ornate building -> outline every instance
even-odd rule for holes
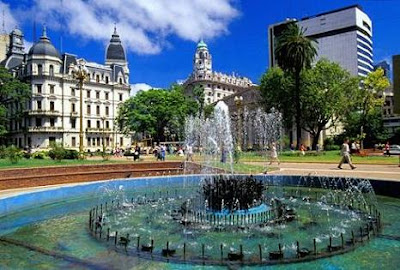
[[[23,118],[15,118],[10,123],[9,130],[11,134],[10,142],[20,147],[30,147],[36,149],[48,148],[52,142],[60,143],[65,147],[79,149],[79,125],[80,107],[79,90],[72,72],[74,68],[82,59],[75,55],[66,53],[61,56],[48,37],[44,27],[41,39],[31,47],[28,53],[24,53],[23,35],[21,31],[17,29],[12,31],[10,35],[7,57],[1,64],[14,73],[18,77],[31,85],[32,97],[25,107]],[[130,89],[128,65],[125,52],[115,28],[106,51],[105,58],[105,65],[93,62],[86,62],[86,66],[89,72],[89,80],[84,83],[83,98],[83,112],[84,149],[92,151],[102,149],[104,143],[108,149],[116,147],[126,147],[131,145],[131,138],[119,133],[114,121],[119,107],[129,96]],[[17,111],[15,107],[10,113]]]
[[[251,80],[245,77],[238,77],[234,75],[228,75],[213,71],[212,68],[212,57],[205,42],[201,40],[197,45],[197,47],[193,61],[193,71],[189,78],[184,83],[185,93],[189,96],[193,96],[193,90],[195,86],[199,85],[203,87],[205,96],[205,104],[210,104],[224,98],[225,97],[256,86]]]

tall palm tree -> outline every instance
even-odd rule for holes
[[[316,41],[313,40],[305,36],[303,29],[298,27],[297,23],[291,23],[278,39],[275,51],[275,53],[278,65],[280,67],[286,72],[290,73],[294,77],[295,83],[295,91],[294,95],[296,103],[296,114],[297,148],[300,149],[301,135],[301,88],[300,86],[301,80],[300,76],[303,69],[310,68],[316,56],[317,56]]]

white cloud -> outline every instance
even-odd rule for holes
[[[228,33],[228,24],[240,14],[233,4],[234,0],[159,0],[155,1],[143,0],[62,0],[57,1],[35,0],[33,7],[30,11],[32,16],[23,16],[28,19],[34,17],[38,20],[45,18],[45,22],[49,28],[62,29],[72,35],[77,35],[85,39],[108,42],[110,38],[115,23],[123,41],[128,50],[141,54],[157,54],[165,47],[169,45],[168,37],[175,35],[182,39],[197,42],[200,38],[209,39]]]
[[[156,88],[155,88],[145,83],[138,83],[134,84],[131,84],[131,89],[130,96],[132,96],[136,95],[137,92],[142,91],[146,91],[150,89],[158,89]]]
[[[13,30],[16,26],[18,26],[17,20],[15,19],[10,10],[10,9],[9,5],[0,1],[0,14],[3,21],[3,13],[2,13],[4,10],[4,30],[8,33]],[[1,28],[3,27],[1,24]],[[0,30],[3,31],[3,29]]]

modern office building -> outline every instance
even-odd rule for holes
[[[85,63],[89,73],[89,80],[84,83],[83,98],[83,112],[80,111],[80,92],[72,72],[82,59],[75,55],[66,53],[61,55],[51,42],[44,27],[42,36],[30,49],[28,53],[24,53],[23,33],[17,29],[12,31],[9,38],[7,58],[0,63],[22,80],[30,84],[32,93],[30,101],[25,105],[23,118],[15,118],[9,124],[10,142],[20,147],[30,147],[34,149],[47,149],[52,142],[60,143],[65,147],[79,149],[80,122],[79,117],[83,113],[84,149],[92,151],[102,149],[104,143],[107,149],[130,146],[132,139],[120,133],[114,122],[119,107],[129,96],[130,90],[128,65],[125,52],[115,28],[106,51],[105,64],[90,62]],[[11,107],[10,114],[15,113],[18,108]]]
[[[199,85],[203,87],[205,95],[205,104],[210,104],[222,99],[227,96],[256,86],[251,81],[251,80],[245,77],[241,77],[234,74],[229,75],[218,72],[212,70],[212,58],[207,45],[204,41],[200,41],[197,46],[193,61],[193,72],[183,84],[185,90],[185,94],[189,96],[193,96],[193,90],[196,85]]]
[[[316,61],[322,57],[339,64],[353,75],[358,75],[365,76],[374,68],[373,64],[372,21],[359,5],[351,6],[319,14],[298,20],[294,19],[289,19],[283,22],[269,26],[269,65],[272,67],[277,65],[274,52],[276,47],[277,39],[290,23],[297,23],[305,32],[306,36],[317,41],[317,50],[318,54]]]

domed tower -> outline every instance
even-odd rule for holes
[[[39,40],[30,49],[28,53],[27,61],[28,69],[28,74],[35,75],[39,75],[58,76],[62,63],[60,54],[51,42],[47,35],[46,27],[44,25],[42,35]]]
[[[107,46],[106,53],[106,57],[105,64],[110,66],[114,64],[117,65],[124,67],[124,69],[125,73],[129,74],[127,58],[126,57],[125,51],[122,45],[120,37],[117,32],[116,27],[114,27],[114,32],[111,37],[109,45]]]
[[[208,50],[207,44],[202,40],[197,44],[196,54],[195,52],[194,61],[194,70],[193,70],[195,74],[202,74],[211,73],[212,71],[212,57]]]

